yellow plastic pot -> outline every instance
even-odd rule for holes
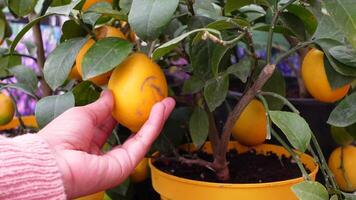
[[[21,117],[21,118],[26,126],[31,127],[38,127],[35,116],[31,115],[29,116],[25,116]],[[0,126],[0,131],[2,131],[16,128],[17,127],[20,125],[19,120],[18,118],[14,118],[12,121],[5,125]]]
[[[290,188],[292,186],[303,181],[303,177],[282,181],[266,183],[244,184],[237,184],[215,183],[191,180],[174,176],[161,171],[153,165],[154,159],[151,159],[149,163],[151,170],[152,183],[154,188],[161,196],[161,200],[196,200],[200,199],[205,200],[298,200]],[[236,149],[240,152],[245,152],[253,148],[259,154],[265,154],[268,152],[273,152],[280,156],[283,155],[289,156],[290,155],[283,147],[275,145],[264,144],[254,147],[249,147],[243,146],[235,142],[229,143],[229,149]],[[307,168],[311,170],[310,176],[314,181],[318,170],[318,167],[311,156],[304,154],[300,155],[302,161]],[[204,146],[204,151],[209,153],[213,152],[209,143]],[[191,150],[194,147],[186,145],[185,148],[190,147]]]
[[[29,116],[26,116],[22,117],[22,119],[25,125],[29,127],[32,127],[37,128],[38,126],[35,116],[31,116],[33,115]],[[3,131],[13,129],[19,126],[20,125],[19,120],[18,118],[14,118],[11,122],[5,125],[1,126],[0,127],[0,131]],[[78,200],[103,200],[105,192],[100,192],[87,196],[76,199]]]

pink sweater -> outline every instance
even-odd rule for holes
[[[47,144],[42,138],[36,135],[29,134],[11,139],[5,138],[0,136],[0,200],[62,200],[66,199],[62,179],[56,161]]]

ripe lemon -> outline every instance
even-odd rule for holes
[[[108,26],[104,26],[95,30],[95,34],[96,34],[98,40],[108,37],[116,37],[124,39],[126,39],[123,33],[118,29],[114,27]],[[82,68],[82,64],[83,58],[86,53],[90,48],[91,46],[95,44],[95,40],[91,39],[89,39],[83,46],[79,52],[76,58],[76,64],[73,68],[77,68],[72,70],[73,71],[77,70],[80,75],[80,77],[83,77]],[[103,85],[107,84],[111,74],[111,70],[110,72],[105,73],[90,79],[88,79],[97,85]]]
[[[134,183],[138,183],[143,181],[147,178],[148,174],[148,159],[146,158],[144,158],[136,167],[132,173],[131,173],[130,177],[132,182]]]
[[[168,89],[166,79],[160,67],[144,54],[140,53],[134,53],[127,58],[114,70],[108,83],[108,87],[113,93],[114,99],[115,101],[113,113],[114,118],[121,124],[127,127],[134,133],[138,131],[148,118],[152,107],[156,103],[168,96]]]
[[[265,141],[267,134],[267,124],[266,111],[263,105],[260,101],[256,100],[252,100],[247,106],[241,114],[239,118],[234,125],[232,132],[232,136],[239,142],[244,145],[251,146],[261,144]]]
[[[93,5],[100,2],[105,2],[112,3],[112,0],[86,0],[84,4],[83,5],[82,10],[85,11],[87,10]]]
[[[0,93],[0,125],[4,125],[8,123],[13,119],[15,111],[15,105],[11,98],[8,96],[2,93]]]
[[[341,99],[346,95],[350,87],[350,83],[344,86],[336,89],[332,89],[328,81],[324,65],[324,54],[322,51],[315,49],[311,49],[306,55],[303,61],[301,71],[302,77],[304,81],[306,88],[311,95],[316,99],[322,102],[332,103]]]
[[[356,191],[356,172],[355,168],[356,164],[356,147],[349,145],[345,147],[340,147],[335,149],[330,156],[328,163],[328,165],[331,170],[335,176],[337,183],[341,189],[347,192],[351,192]],[[341,151],[343,155],[343,163],[344,173],[341,168]]]

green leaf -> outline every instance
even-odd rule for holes
[[[281,14],[280,19],[288,30],[293,33],[293,35],[297,36],[300,41],[305,41],[306,39],[306,32],[305,27],[302,20],[295,15],[291,13],[287,12],[285,12]],[[283,26],[282,26],[283,28],[285,27]]]
[[[69,4],[63,5],[61,6],[51,7],[47,10],[46,15],[51,14],[56,14],[60,15],[69,16],[69,15],[72,11],[81,1],[82,0],[75,0],[73,1]]]
[[[331,126],[331,133],[332,137],[337,144],[344,146],[351,144],[353,141],[353,137],[348,133],[344,127],[339,127]]]
[[[309,181],[305,181],[301,183],[299,183],[297,184],[292,186],[292,191],[295,193],[299,200],[329,200],[329,196],[328,192],[325,187],[321,184],[317,182]]]
[[[37,99],[37,96],[33,93],[32,88],[30,88],[27,84],[19,83],[15,83],[11,84],[4,85],[1,87],[0,85],[0,91],[2,87],[3,88],[10,88],[20,90],[25,93],[36,99]]]
[[[54,50],[48,57],[44,65],[44,77],[47,83],[48,83],[52,90],[55,90],[65,82],[75,62],[76,57],[78,53],[84,44],[87,40],[87,38],[75,38],[66,41],[57,46]]]
[[[74,21],[76,20],[68,20],[64,22],[62,26],[62,36],[66,39],[70,39],[78,37],[84,37],[88,34],[86,30],[76,22]]]
[[[48,14],[41,16],[37,18],[26,24],[16,36],[12,42],[11,45],[10,49],[10,53],[14,53],[16,47],[19,42],[22,38],[32,27],[34,25],[38,23],[43,19],[49,16],[54,15],[52,14]]]
[[[8,0],[8,5],[11,11],[17,15],[18,16],[22,17],[31,13],[34,9],[38,1],[39,0]]]
[[[334,69],[326,56],[324,58],[324,66],[328,81],[332,89],[336,89],[346,85],[347,84],[351,83],[355,78],[356,77],[349,76],[345,76],[339,73]]]
[[[222,59],[226,53],[232,46],[233,45],[225,46],[217,45],[213,50],[211,61],[211,69],[214,76],[217,76],[219,72],[219,66]]]
[[[199,78],[200,77],[195,76],[191,76],[190,79],[189,79],[184,82],[183,89],[183,93],[186,94],[192,94],[196,93],[201,90],[204,86],[204,81]]]
[[[335,23],[345,35],[348,40],[355,49],[356,47],[356,39],[355,35],[356,29],[356,5],[354,1],[346,0],[325,0],[324,3],[328,12]]]
[[[178,5],[179,1],[180,0],[133,0],[131,8],[129,15],[129,22],[131,26],[140,39],[145,40],[153,40],[157,38],[160,34],[165,26],[169,23]]]
[[[42,98],[37,104],[36,106],[35,113],[37,122],[40,128],[42,128],[52,121],[54,119],[67,110],[75,106],[75,102],[73,93],[69,92],[68,93],[61,95],[50,96]]]
[[[0,59],[0,70],[1,68],[4,69],[8,69],[15,66],[20,65],[21,65],[22,61],[21,60],[21,56],[15,55],[8,55],[4,56],[1,56]]]
[[[350,125],[354,123],[356,123],[356,92],[355,92],[350,95],[345,97],[334,109],[331,113],[327,122],[328,124],[333,125],[339,127],[345,127]]]
[[[131,183],[130,178],[127,178],[126,180],[119,185],[115,187],[108,190],[107,192],[110,197],[115,197],[111,199],[116,199],[121,200],[121,198],[125,199],[126,200],[126,196],[129,191]]]
[[[84,56],[83,61],[82,67],[83,73],[83,79],[86,80],[107,72],[113,69],[117,66],[131,53],[133,46],[129,41],[118,38],[110,37],[109,38],[105,38],[98,41],[90,48]]]
[[[37,77],[34,71],[28,67],[22,65],[18,65],[9,69],[9,70],[16,78],[18,82],[18,83],[22,84],[27,85],[30,90],[32,93],[36,93],[37,89],[38,81]]]
[[[212,112],[213,111],[224,102],[228,92],[229,82],[229,78],[227,75],[223,75],[209,80],[206,84],[204,90],[204,95],[205,99],[210,111]]]
[[[354,138],[355,141],[356,139],[356,123],[355,123],[351,125],[346,127],[346,131]]]
[[[342,32],[337,26],[334,21],[333,21],[329,15],[322,15],[321,20],[320,20],[316,31],[314,34],[314,38],[317,39],[331,39],[336,40],[340,42],[343,42],[345,36]]]
[[[187,37],[192,34],[199,32],[207,31],[214,34],[218,35],[220,38],[220,32],[214,29],[206,28],[200,28],[188,32],[181,35],[163,44],[156,49],[155,50],[152,57],[155,61],[168,53],[174,49],[178,44],[180,42]]]
[[[208,116],[205,110],[199,107],[196,107],[194,110],[192,115],[189,121],[189,129],[192,140],[196,148],[199,149],[205,142],[208,136],[209,130],[209,121]]]
[[[128,18],[126,14],[120,11],[119,11],[112,9],[112,5],[110,3],[106,2],[99,2],[90,7],[87,13],[93,13],[100,14],[99,16],[101,15],[108,16],[115,19],[120,20],[128,21],[127,20]]]
[[[351,47],[345,45],[341,45],[339,46],[335,46],[329,49],[329,52],[335,59],[344,64],[352,67],[356,67],[356,50]]]
[[[252,4],[262,5],[268,7],[271,5],[265,0],[227,0],[227,1],[224,8],[225,9],[225,13],[230,13],[239,9],[244,6],[246,6]]]
[[[313,14],[312,12],[311,12],[306,8],[302,6],[294,4],[292,4],[287,7],[288,12],[293,14],[298,17],[302,21],[307,32],[311,35],[313,35],[315,32],[317,28],[318,24],[318,22],[316,18]]]
[[[102,89],[91,82],[89,81],[83,81],[75,87],[74,87],[72,91],[74,95],[75,99],[75,106],[83,106],[92,103],[97,100],[100,96]]]
[[[310,143],[311,136],[312,132],[309,127],[307,123],[302,117],[295,113],[282,111],[269,111],[269,114],[273,122],[286,136],[288,140],[294,148],[295,148],[303,152],[306,150]]]
[[[296,34],[289,29],[283,26],[276,25],[274,31],[274,33],[279,33],[292,36],[296,36]],[[270,28],[270,25],[268,24],[258,23],[254,25],[252,29],[256,31],[261,31],[268,32]]]
[[[72,2],[70,1],[72,0],[52,0],[51,5],[53,7],[66,5]]]
[[[229,74],[233,74],[234,75],[238,78],[244,83],[246,83],[247,79],[250,75],[251,71],[251,60],[246,57],[239,61],[238,63],[234,64],[227,68],[226,72]]]
[[[221,7],[216,4],[212,3],[215,1],[213,0],[195,0],[193,5],[193,9],[194,9],[196,15],[208,17],[212,19],[218,19],[220,18],[222,14],[222,10]]]
[[[334,59],[329,52],[329,49],[335,46],[338,46],[343,45],[343,44],[336,40],[330,39],[320,39],[316,40],[316,42],[322,49],[324,53],[334,70],[341,74],[345,76],[356,76],[356,69],[353,67],[348,66],[341,63]]]

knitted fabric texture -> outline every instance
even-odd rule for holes
[[[56,161],[47,143],[39,136],[32,134],[20,136],[11,139],[0,136],[0,199],[13,200],[62,200],[66,199],[63,183]]]

